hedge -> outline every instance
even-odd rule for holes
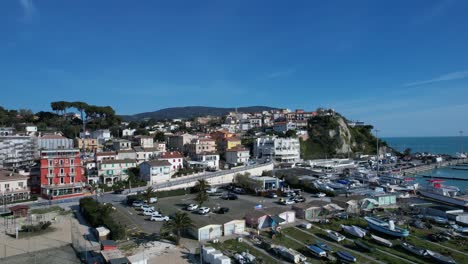
[[[112,218],[111,213],[113,209],[111,205],[103,205],[98,203],[97,201],[90,197],[80,199],[80,208],[83,215],[90,224],[95,228],[99,226],[104,226],[110,230],[111,239],[116,240],[120,240],[125,238],[125,229],[118,223]]]

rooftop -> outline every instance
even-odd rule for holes
[[[145,162],[146,163],[147,163],[151,166],[157,167],[162,166],[171,166],[171,162],[170,164],[167,160],[153,160]]]
[[[121,160],[104,160],[103,159],[102,164],[114,164],[131,163],[136,163],[136,161],[132,159],[123,159]]]
[[[9,181],[22,180],[26,180],[29,178],[26,176],[24,176],[14,172],[1,169],[0,170],[0,181]]]
[[[184,158],[184,156],[179,152],[175,151],[173,152],[165,152],[161,154],[161,158],[165,159],[178,158]]]
[[[94,155],[99,156],[108,156],[117,155],[116,152],[98,152]]]

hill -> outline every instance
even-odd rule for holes
[[[225,115],[229,112],[232,112],[236,110],[235,108],[206,107],[206,106],[189,106],[185,107],[176,107],[161,109],[156,111],[140,113],[132,115],[125,115],[121,116],[124,120],[128,121],[137,120],[148,119],[152,118],[156,120],[173,119],[177,118],[181,118],[185,119],[209,115],[214,116],[221,116]],[[251,112],[258,112],[271,110],[276,108],[269,107],[265,106],[250,106],[248,107],[241,107],[237,108],[238,112],[246,113]]]
[[[372,125],[350,127],[347,119],[337,113],[332,116],[316,116],[309,120],[308,129],[309,138],[305,141],[301,142],[301,156],[305,159],[311,159],[337,157],[352,157],[358,154],[375,154],[376,150],[376,138],[372,133]],[[385,142],[379,141],[380,151],[392,151]]]

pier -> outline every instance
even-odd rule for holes
[[[421,177],[425,178],[429,178],[445,180],[453,180],[468,181],[468,178],[453,177],[447,176],[440,176],[442,177],[431,175],[421,175]]]
[[[440,163],[436,163],[425,165],[415,167],[402,170],[403,175],[407,176],[416,175],[423,172],[428,171],[435,169],[440,168],[451,166],[455,166],[463,164],[468,164],[468,159],[459,159],[457,160],[445,161]]]
[[[468,167],[452,167],[453,170],[468,170]]]

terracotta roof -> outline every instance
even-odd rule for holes
[[[129,150],[121,150],[117,152],[119,153],[134,153],[135,151],[131,149]]]
[[[236,137],[229,137],[231,138],[227,138],[224,140],[229,141],[241,141],[241,139]]]
[[[175,151],[173,152],[165,152],[161,154],[161,158],[165,159],[178,158],[184,158],[184,156],[179,152]]]
[[[60,135],[54,134],[46,134],[42,136],[38,139],[69,139],[65,137]]]
[[[155,167],[167,166],[171,166],[171,162],[170,164],[167,160],[150,160],[152,161],[148,161],[144,163],[148,163],[150,166]]]

